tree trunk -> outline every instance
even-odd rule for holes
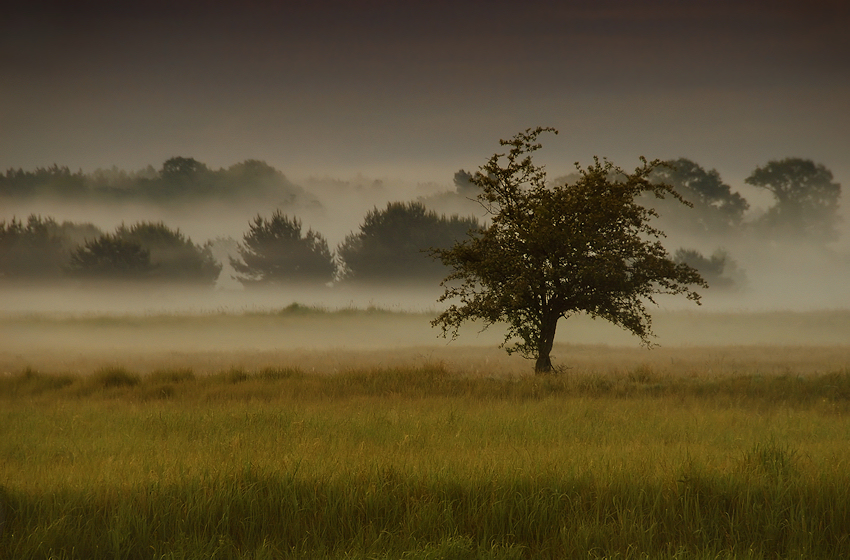
[[[553,368],[550,357],[548,352],[544,354],[541,353],[538,357],[535,364],[535,374],[547,374],[552,372]]]
[[[551,373],[553,370],[550,354],[554,343],[554,339],[557,323],[559,317],[555,314],[552,318],[547,313],[543,318],[535,368],[535,374],[544,374]]]

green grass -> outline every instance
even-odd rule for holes
[[[565,376],[491,378],[467,375],[436,362],[418,367],[356,368],[331,375],[291,368],[226,368],[212,375],[199,375],[185,367],[140,374],[116,365],[81,376],[23,370],[0,378],[0,496],[6,513],[0,543],[0,558],[337,558],[341,559],[694,558],[850,558],[850,371],[842,370],[804,375],[741,372],[719,376],[697,371],[682,376],[644,364],[616,373],[588,370]]]

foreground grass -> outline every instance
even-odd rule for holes
[[[850,371],[763,376],[753,374],[676,376],[644,366],[618,374],[488,379],[457,375],[438,363],[415,368],[370,368],[329,375],[308,374],[297,369],[228,370],[206,377],[187,369],[166,369],[142,376],[116,366],[84,376],[43,374],[26,370],[0,378],[0,500],[5,513],[0,540],[1,558],[506,558],[850,558]]]

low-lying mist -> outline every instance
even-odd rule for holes
[[[330,309],[378,307],[396,311],[435,312],[442,308],[437,299],[442,291],[437,282],[414,288],[389,285],[358,288],[340,284],[320,289],[279,288],[263,290],[243,288],[228,261],[256,216],[270,217],[275,210],[300,219],[304,227],[323,234],[332,252],[350,233],[357,231],[368,211],[385,206],[389,202],[418,200],[435,212],[486,219],[486,212],[455,179],[455,185],[415,184],[359,176],[351,179],[311,178],[300,181],[305,196],[289,200],[268,199],[199,200],[171,204],[57,201],[44,198],[10,199],[3,202],[0,220],[22,219],[31,214],[54,217],[57,221],[90,222],[108,233],[120,225],[141,222],[162,222],[190,237],[193,243],[218,242],[212,254],[224,265],[214,289],[161,286],[88,285],[79,282],[53,286],[0,286],[0,313],[131,314],[188,314],[218,312],[234,313],[280,309],[294,303]],[[725,264],[717,279],[708,278],[711,287],[704,291],[701,308],[681,298],[658,297],[659,310],[688,310],[698,312],[746,312],[850,309],[850,292],[844,280],[850,276],[850,222],[838,222],[839,238],[823,243],[791,239],[777,240],[736,231],[725,235],[699,235],[660,224],[667,234],[665,245],[671,254],[682,248],[694,250],[705,256],[724,254]],[[751,221],[765,210],[758,208],[751,210]]]
[[[200,197],[187,201],[160,203],[149,201],[118,202],[112,201],[60,199],[53,197],[41,197],[21,199],[1,199],[0,220],[24,219],[29,215],[50,216],[61,222],[91,223],[105,231],[111,231],[122,224],[129,225],[139,222],[163,222],[170,227],[177,228],[198,244],[218,238],[232,238],[239,241],[248,229],[251,221],[258,215],[269,217],[276,209],[287,215],[298,217],[306,229],[310,228],[322,233],[332,247],[336,247],[349,233],[356,230],[369,210],[385,206],[389,202],[418,200],[448,191],[449,186],[430,183],[421,184],[375,179],[358,176],[348,180],[311,177],[303,181],[310,195],[292,199],[287,193],[229,199]],[[456,210],[447,207],[434,210],[449,213],[456,212],[469,213],[469,208]]]
[[[388,287],[359,288],[338,286],[315,289],[292,287],[243,289],[239,286],[232,288],[196,288],[166,284],[135,285],[99,283],[95,286],[75,285],[54,285],[0,287],[0,315],[42,315],[57,316],[80,315],[194,315],[260,313],[272,313],[295,304],[327,311],[362,309],[379,309],[384,311],[418,313],[435,313],[439,307],[437,299],[441,293],[439,286],[398,288]]]

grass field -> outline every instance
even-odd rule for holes
[[[556,354],[568,368],[557,376],[531,377],[529,363],[487,346],[412,345],[392,348],[365,345],[267,347],[266,342],[218,347],[202,343],[205,334],[262,325],[258,333],[298,324],[297,309],[281,315],[185,317],[8,317],[0,320],[0,331],[18,334],[0,347],[0,558],[344,558],[348,559],[679,558],[847,558],[850,553],[850,349],[830,339],[818,345],[801,334],[802,345],[764,345],[739,337],[741,344],[672,345],[649,351],[632,346],[585,344],[558,346]],[[301,313],[325,332],[362,325],[362,335],[416,324],[422,317],[350,311],[348,315]],[[188,344],[125,346],[130,337],[187,329],[201,330]],[[787,328],[824,321],[823,315],[783,317]],[[833,337],[848,323],[841,313],[830,315]],[[743,315],[738,325],[777,322]],[[74,355],[69,344],[88,336]]]

